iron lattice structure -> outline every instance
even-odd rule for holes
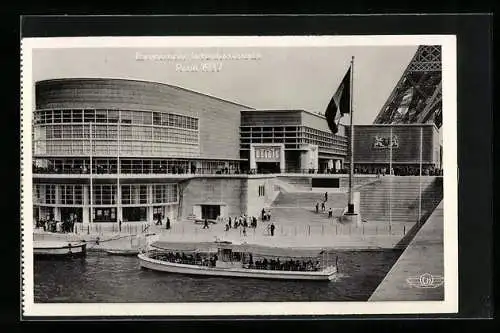
[[[419,46],[414,56],[388,99],[375,119],[374,124],[402,124],[425,123],[434,123],[439,129],[442,124],[442,110],[441,67],[441,46]]]

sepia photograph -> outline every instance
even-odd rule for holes
[[[457,267],[456,56],[454,36],[285,36],[281,37],[223,37],[29,38],[22,40],[23,216],[23,308],[26,315],[183,315],[417,313],[457,312]]]

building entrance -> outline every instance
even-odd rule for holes
[[[82,222],[82,218],[83,210],[82,208],[72,207],[62,207],[60,208],[61,214],[61,221],[73,221],[77,223]]]
[[[201,215],[202,219],[211,219],[215,220],[219,215],[220,217],[220,205],[201,205]]]
[[[257,164],[257,172],[261,174],[280,173],[280,163],[278,162],[260,162],[258,163]]]

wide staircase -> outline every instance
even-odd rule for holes
[[[307,176],[277,176],[277,180],[284,182],[298,190],[311,190],[312,186],[312,181],[311,177]]]
[[[360,207],[360,212],[363,220],[370,222],[378,222],[380,221],[396,223],[417,222],[423,218],[429,216],[443,198],[443,192],[442,177],[426,176],[421,177],[415,176],[407,176],[403,177],[383,177],[377,182],[363,186],[359,189],[361,202]],[[419,215],[419,192],[421,193],[420,216]]]

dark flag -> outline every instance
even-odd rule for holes
[[[350,82],[351,68],[349,68],[338,88],[327,107],[325,114],[326,119],[329,127],[333,134],[336,134],[338,131],[338,125],[342,116],[350,113]]]

